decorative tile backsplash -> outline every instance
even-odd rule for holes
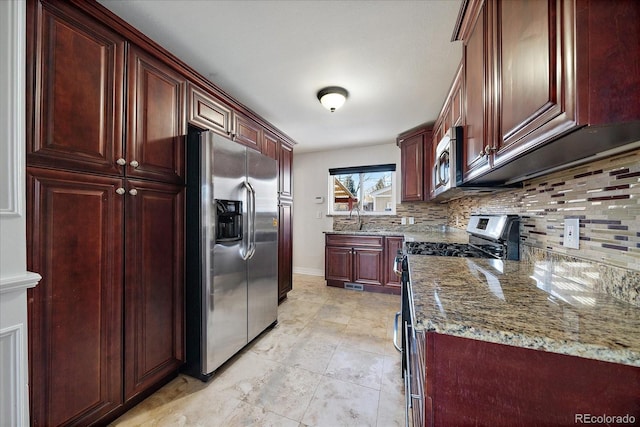
[[[437,224],[446,224],[448,208],[446,204],[424,203],[404,203],[396,205],[396,215],[372,216],[361,216],[364,230],[399,230],[407,228],[416,229],[420,229],[426,226],[427,228]],[[350,219],[348,216],[333,216],[333,230],[340,231],[353,229],[356,222],[354,213]],[[402,217],[413,217],[415,222],[414,226],[402,225]]]
[[[517,214],[522,217],[521,232],[523,245],[624,268],[640,271],[640,150],[635,150],[587,164],[526,181],[524,187],[488,196],[470,196],[444,203],[404,203],[397,205],[397,214],[393,216],[363,216],[363,229],[405,228],[401,223],[401,217],[415,217],[415,225],[443,224],[462,229],[466,228],[471,213],[504,213]],[[568,249],[563,246],[564,222],[565,218],[580,218],[580,250]],[[349,229],[354,221],[342,217],[334,217],[334,230]]]
[[[576,257],[640,271],[640,149],[555,173],[524,182],[524,188],[501,193],[488,197],[468,197],[448,202],[448,225],[463,228],[467,225],[469,215],[473,213],[504,213],[517,214],[522,217],[521,228],[522,244]],[[565,218],[578,218],[580,222],[580,250],[568,249],[563,246]]]

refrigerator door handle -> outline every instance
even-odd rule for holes
[[[249,190],[250,195],[251,199],[249,218],[250,229],[249,246],[249,258],[253,257],[255,253],[256,249],[256,194],[254,188],[247,180],[246,185]]]
[[[243,237],[243,242],[244,246],[241,251],[241,256],[245,261],[252,257],[255,252],[255,192],[249,181],[244,181],[243,185],[247,191],[247,196],[246,200],[247,206],[248,224],[247,237],[246,242]]]

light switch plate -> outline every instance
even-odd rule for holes
[[[564,233],[563,246],[568,248],[579,249],[579,218],[567,218],[564,222]]]

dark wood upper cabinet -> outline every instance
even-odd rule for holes
[[[498,165],[525,150],[545,133],[559,134],[576,126],[575,101],[571,94],[573,83],[570,76],[571,59],[564,52],[571,46],[566,43],[574,39],[572,20],[563,20],[562,3],[556,0],[534,1],[502,1],[495,4],[496,26],[495,64],[496,82],[499,92],[498,98],[497,123],[500,129],[494,144],[489,144],[490,150],[495,152],[493,159],[494,165]]]
[[[184,247],[184,187],[173,185],[139,180],[128,180],[126,198],[126,226],[125,251],[127,255],[125,282],[125,365],[124,397],[126,402],[178,370],[184,359],[183,348],[184,309],[183,305],[184,273],[183,269]]]
[[[292,177],[293,157],[293,150],[291,146],[281,142],[279,145],[278,153],[279,177],[278,189],[280,198],[284,198],[291,199],[293,196],[293,181]]]
[[[431,175],[431,167],[433,160],[432,146],[433,134],[433,125],[422,125],[398,135],[397,143],[401,151],[401,201],[427,201],[430,199]]]
[[[464,159],[464,179],[475,184],[512,182],[577,161],[585,162],[613,148],[617,149],[640,138],[640,90],[640,46],[637,42],[640,37],[640,3],[632,0],[610,2],[559,0],[463,0],[453,39],[463,41],[463,58],[465,70]]]
[[[129,95],[128,134],[126,159],[128,176],[179,184],[184,182],[184,155],[185,115],[184,106],[186,81],[184,77],[170,68],[164,63],[134,46],[130,46],[128,72]]]
[[[233,120],[234,124],[232,133],[234,141],[247,146],[261,152],[262,147],[263,133],[263,129],[260,125],[244,115],[238,112],[235,112]]]
[[[403,140],[400,143],[401,154],[402,192],[401,201],[422,201],[424,197],[424,140],[424,135],[420,133]]]
[[[491,106],[485,101],[490,93],[488,71],[489,58],[488,53],[487,12],[488,5],[484,4],[476,11],[478,15],[475,24],[463,46],[465,95],[465,125],[463,135],[464,140],[463,163],[463,179],[469,179],[487,170],[489,166],[488,159],[485,155],[485,148],[488,138],[488,110]]]
[[[115,162],[123,153],[122,127],[123,123],[123,97],[125,42],[123,38],[103,25],[88,19],[65,3],[45,4],[29,1],[28,30],[35,35],[29,44],[34,65],[28,68],[27,100],[30,105],[27,115],[29,138],[26,151],[29,163],[33,165],[47,165],[54,162],[58,168],[105,173],[114,175],[122,173],[122,168]]]
[[[29,320],[29,349],[31,421],[33,426],[89,425],[122,406],[122,333],[123,305],[122,301],[124,253],[122,245],[123,233],[123,196],[116,193],[116,189],[123,187],[121,178],[28,167],[27,171],[29,224],[28,231],[28,268],[43,275],[38,287],[28,290]]]
[[[266,130],[264,132],[264,136],[262,148],[262,153],[267,156],[273,159],[278,160],[278,147],[280,142],[276,135]]]
[[[188,122],[202,128],[214,131],[225,136],[229,136],[232,128],[232,111],[230,107],[215,99],[214,96],[203,89],[189,83],[188,88]]]

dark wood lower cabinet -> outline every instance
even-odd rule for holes
[[[42,275],[40,285],[28,291],[29,333],[29,349],[31,418],[33,426],[89,425],[122,406],[123,297],[123,196],[117,194],[116,189],[122,186],[122,179],[32,168],[28,168],[28,268]]]
[[[345,283],[355,283],[361,285],[365,291],[400,294],[400,285],[387,280],[389,273],[388,269],[392,267],[391,263],[387,262],[388,258],[386,240],[390,237],[369,235],[343,234],[327,234],[325,238],[325,278],[327,285],[337,287],[344,287]],[[398,237],[401,243],[403,237]]]
[[[387,236],[385,239],[385,254],[384,258],[385,286],[397,287],[399,291],[401,285],[400,278],[394,271],[395,258],[399,250],[402,250],[404,239],[404,237]]]
[[[279,300],[286,298],[288,292],[292,290],[293,281],[292,276],[292,212],[293,206],[291,201],[281,201],[278,207],[279,211],[278,234],[278,290]]]
[[[484,426],[566,426],[580,424],[578,416],[628,416],[636,420],[640,419],[640,401],[638,395],[640,388],[640,368],[578,357],[428,332],[415,334],[417,341],[411,348],[411,357],[418,357],[412,364],[414,371],[410,374],[420,377],[413,384],[424,381],[424,393],[418,397],[420,389],[413,386],[411,391],[414,395],[412,413],[415,426],[479,425]]]
[[[176,374],[183,360],[183,269],[184,187],[174,185],[28,167],[29,236],[28,267],[44,277],[39,286],[30,290],[28,300],[30,335],[29,342],[31,418],[34,426],[83,425],[100,424],[118,415]]]
[[[125,320],[125,363],[124,399],[128,401],[178,370],[183,360],[184,320],[184,273],[183,269],[184,247],[184,187],[159,183],[129,180],[127,184],[125,232]]]

